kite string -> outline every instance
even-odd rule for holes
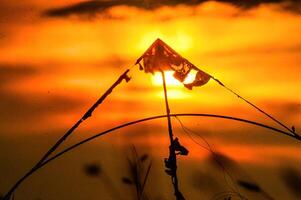
[[[234,91],[230,88],[225,85],[219,80],[217,79],[213,76],[206,72],[205,73],[207,74],[215,81],[220,85],[236,96],[241,99],[254,108],[265,115],[269,118],[271,119],[278,124],[286,129],[296,137],[301,139],[301,136],[298,134],[296,132],[294,127],[290,128],[285,125],[277,119],[263,110],[261,109],[257,106]],[[185,59],[184,59],[186,63],[187,63],[193,68],[194,68],[199,71],[203,71],[201,70],[187,60]]]
[[[286,129],[295,136],[299,138],[300,138],[300,134],[299,136],[294,130],[294,129],[295,128],[291,129],[278,120],[274,117],[263,110],[259,108],[259,107],[252,103],[248,100],[243,97],[222,83],[221,81],[210,75],[213,80],[214,80],[220,85],[230,92],[235,95],[239,98],[241,99],[254,108],[265,115],[269,118],[273,120],[273,121],[277,123]]]
[[[202,136],[194,131],[193,131],[185,126],[181,120],[176,116],[174,116],[177,120],[181,126],[181,127],[185,134],[186,133],[191,140],[199,146],[205,149],[210,153],[212,154],[214,160],[221,168],[223,173],[223,177],[226,183],[232,192],[236,194],[242,199],[244,199],[243,195],[241,195],[236,185],[233,177],[230,173],[225,167],[219,160],[216,156],[216,154],[207,140]],[[195,139],[194,139],[190,133],[192,133],[199,137],[207,146],[207,147],[201,144]],[[234,186],[234,189],[228,181],[226,176],[227,174]]]

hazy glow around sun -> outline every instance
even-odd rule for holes
[[[191,95],[181,82],[174,78],[173,75],[174,71],[165,71],[165,78],[168,89],[168,98],[173,99],[182,99],[191,97]],[[160,72],[156,72],[152,77],[152,82],[154,86],[162,87],[163,83],[162,76]],[[194,80],[196,73],[196,71],[192,70],[188,75],[184,82],[185,83],[190,83]],[[161,91],[157,93],[156,96],[160,98],[164,98],[164,96],[162,92]]]
[[[172,34],[161,33],[163,32],[159,30],[152,30],[152,29],[145,33],[144,34],[139,44],[139,51],[143,51],[148,48],[151,43],[158,38],[159,38],[171,45],[172,45],[173,48],[180,53],[186,52],[192,49],[193,44],[193,40],[192,36],[186,33],[181,31],[177,31],[176,33]]]
[[[165,77],[167,86],[176,87],[183,87],[183,83],[182,83],[173,77],[174,72],[172,71],[165,71]],[[152,81],[153,85],[158,86],[162,86],[163,82],[161,73],[160,72],[156,72],[152,77]],[[188,75],[184,82],[185,83],[190,83],[194,80],[196,73],[196,71],[192,70]]]

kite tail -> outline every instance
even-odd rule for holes
[[[301,136],[295,132],[295,128],[293,126],[292,129],[291,129],[278,120],[274,117],[269,114],[263,110],[259,108],[259,107],[252,103],[248,100],[241,96],[225,85],[219,80],[212,76],[210,77],[220,85],[236,96],[241,99],[248,104],[271,119],[275,122],[277,123],[286,129],[295,136],[299,138],[301,138]]]

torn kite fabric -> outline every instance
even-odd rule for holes
[[[201,86],[205,84],[210,80],[211,76],[204,72],[199,70],[196,75],[195,79],[192,83],[184,84],[185,87],[191,90],[193,90],[191,89],[195,86]]]
[[[211,76],[205,72],[199,69],[187,60],[181,56],[165,43],[161,39],[157,39],[147,50],[136,62],[136,64],[139,64],[139,68],[147,73],[151,73],[171,70],[174,71],[174,77],[181,82],[184,82],[189,73],[193,70],[197,71],[194,81],[188,84],[184,84],[186,88],[191,89],[195,86],[201,86],[205,84],[210,80]],[[142,65],[141,63],[142,60]]]

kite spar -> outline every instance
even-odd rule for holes
[[[169,107],[167,93],[166,84],[164,71],[161,71],[163,84],[164,93],[166,109],[167,118],[168,126],[169,137],[170,141],[169,154],[169,158],[166,158],[165,161],[165,165],[167,169],[166,172],[171,176],[173,185],[174,187],[175,197],[176,195],[177,200],[183,200],[185,199],[180,191],[179,192],[177,173],[177,159],[175,149],[175,141],[173,136],[171,120],[170,113],[170,109]]]

